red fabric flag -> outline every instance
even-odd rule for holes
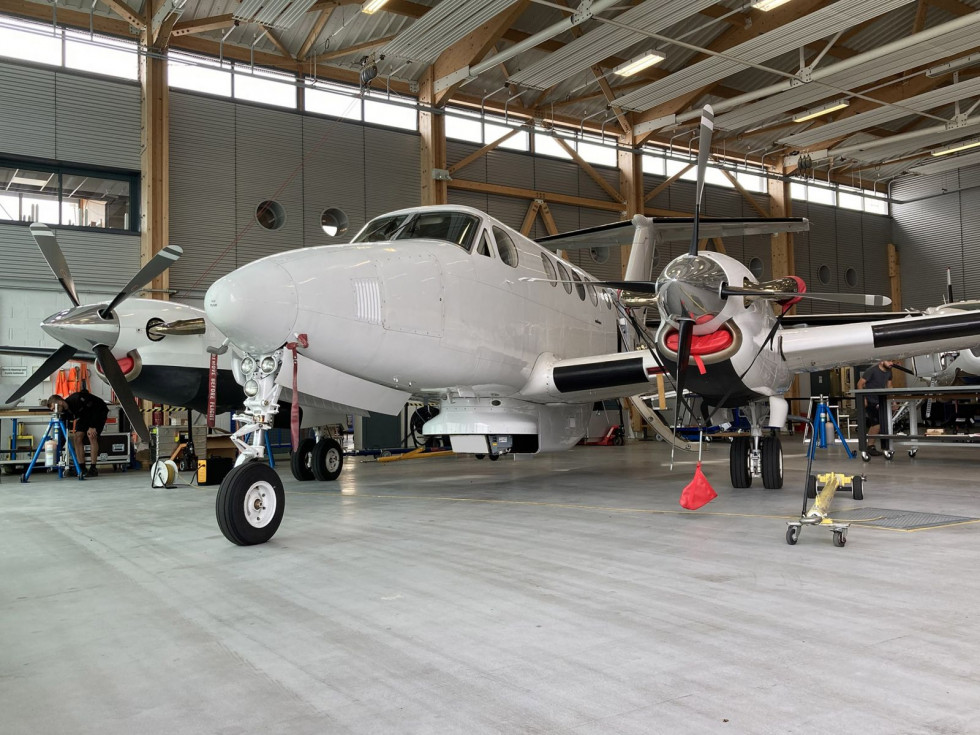
[[[707,504],[717,497],[717,494],[712,487],[701,469],[701,463],[698,462],[692,481],[683,489],[679,501],[681,506],[690,510],[695,510]]]

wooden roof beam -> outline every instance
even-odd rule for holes
[[[318,15],[311,29],[295,57],[301,60],[305,59],[314,45],[333,12],[336,6],[331,6],[318,11]]]
[[[224,15],[212,16],[179,22],[175,25],[170,35],[175,38],[193,34],[204,33],[210,31],[223,29],[238,25],[239,21],[235,20],[231,14],[222,14]]]
[[[146,23],[125,3],[120,0],[101,0],[101,2],[126,21],[132,26],[141,30],[146,29]]]
[[[315,57],[315,62],[322,62],[360,52],[374,49],[385,45],[394,39],[395,35],[392,35],[344,48],[326,52]]]

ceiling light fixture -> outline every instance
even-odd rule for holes
[[[793,122],[802,122],[845,108],[849,106],[849,100],[841,99],[816,108],[809,109],[793,117]]]
[[[386,4],[387,0],[366,0],[361,8],[361,12],[365,14],[373,14],[383,7]]]
[[[955,143],[946,147],[931,151],[931,155],[935,157],[942,156],[980,146],[980,139],[975,139],[970,141]]]
[[[649,51],[626,62],[614,68],[614,72],[621,76],[631,76],[646,68],[665,60],[665,54],[659,51]]]
[[[765,12],[774,9],[790,1],[788,0],[756,0],[756,2],[751,3],[751,7],[754,9]]]

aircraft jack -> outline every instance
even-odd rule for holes
[[[65,437],[65,446],[69,458],[74,466],[77,478],[82,481],[84,473],[65,425],[61,420],[58,413],[53,413],[49,421],[46,431],[41,439],[27,468],[20,479],[23,484],[28,482],[40,455],[45,449],[46,442],[50,440],[58,443],[59,431],[61,437]],[[64,479],[65,473],[67,462],[59,460],[57,464],[59,479]]]

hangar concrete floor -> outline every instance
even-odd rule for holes
[[[676,501],[694,466],[687,454],[679,471],[667,474],[665,444],[645,443],[619,448],[584,448],[525,461],[454,458],[383,464],[349,461],[337,484],[287,482],[287,514],[278,535],[265,546],[242,548],[227,543],[214,524],[214,488],[150,489],[146,473],[107,474],[86,483],[39,475],[26,485],[4,476],[0,546],[4,567],[0,612],[0,729],[5,733],[636,733],[977,733],[980,708],[980,553],[980,525],[972,522],[911,533],[852,525],[845,548],[834,548],[829,532],[806,528],[797,546],[785,544],[785,521],[800,511],[803,458],[801,445],[787,446],[788,482],[783,491],[734,490],[728,485],[727,445],[712,444],[704,465],[721,496],[699,512],[683,512]],[[869,479],[863,503],[838,495],[837,508],[872,507],[980,517],[979,456],[970,448],[923,448],[916,459],[846,463],[834,449],[820,453],[819,468],[866,469]]]

